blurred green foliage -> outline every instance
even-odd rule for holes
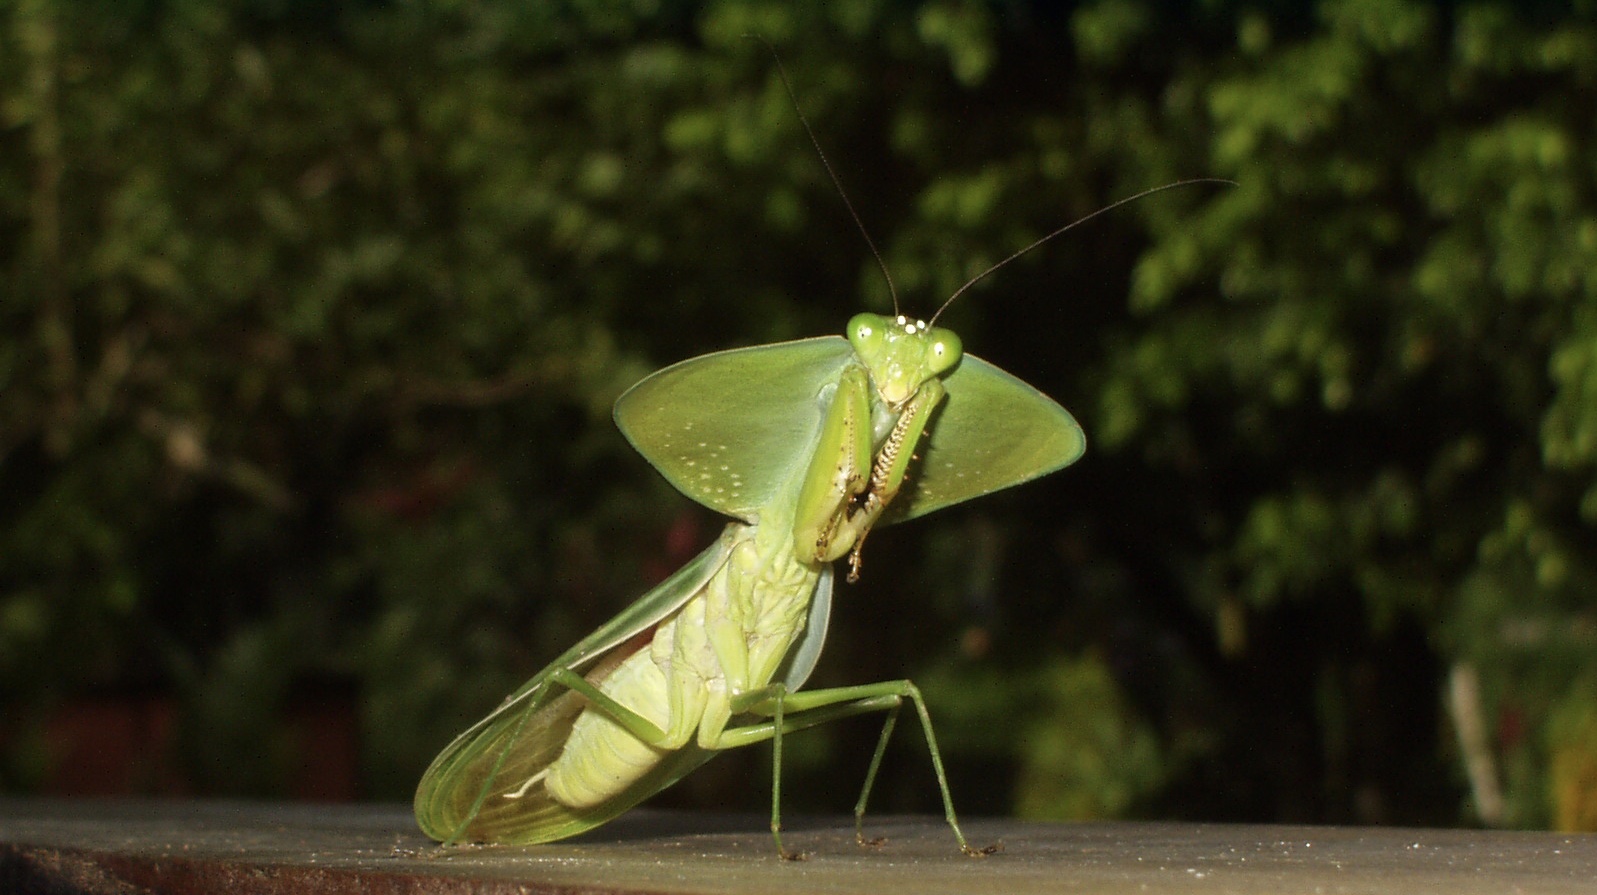
[[[811,149],[756,32],[779,47],[809,115],[912,311],[922,312],[1016,248],[1120,196],[1187,176],[1229,176],[1240,185],[1165,193],[1078,229],[983,281],[944,317],[971,349],[1056,396],[1082,418],[1094,450],[1065,474],[873,538],[861,586],[844,590],[819,685],[906,676],[922,680],[947,743],[957,800],[975,814],[1597,826],[1597,24],[1586,5],[1325,0],[1308,16],[1284,4],[877,2],[563,3],[2,0],[0,26],[0,786],[27,792],[51,770],[38,732],[55,708],[85,693],[169,692],[181,702],[182,777],[203,793],[282,794],[297,760],[282,718],[309,687],[356,694],[366,794],[403,799],[432,752],[544,662],[703,545],[719,524],[669,492],[609,426],[609,403],[649,369],[708,350],[836,331],[854,310],[888,307],[887,289]],[[809,809],[840,810],[875,730],[847,723],[794,740],[794,792]],[[760,757],[727,755],[670,798],[754,806],[764,798]],[[906,736],[882,781],[882,808],[921,810],[936,804],[918,747]]]

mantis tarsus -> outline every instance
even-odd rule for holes
[[[684,494],[735,519],[706,551],[563,654],[445,748],[422,776],[413,805],[419,826],[435,840],[531,844],[561,839],[598,826],[673,783],[723,749],[773,741],[772,834],[784,858],[779,815],[782,739],[788,733],[843,717],[879,711],[887,715],[854,812],[860,842],[864,807],[899,710],[911,701],[926,737],[948,824],[965,854],[989,853],[969,845],[957,821],[932,726],[920,693],[909,680],[801,692],[824,642],[832,601],[834,560],[849,555],[851,582],[858,576],[864,539],[875,525],[899,522],[1049,473],[1079,459],[1086,445],[1081,428],[1065,409],[1029,385],[962,350],[959,339],[948,330],[895,313],[892,317],[860,313],[849,322],[845,338],[823,337],[719,352],[683,361],[643,379],[618,399],[614,420],[634,447]],[[988,271],[1087,219],[1082,218],[1044,237]]]

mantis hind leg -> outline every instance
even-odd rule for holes
[[[772,831],[779,852],[787,859],[803,857],[782,847],[780,832],[780,787],[782,739],[786,734],[843,718],[873,712],[888,713],[855,808],[856,834],[861,844],[873,844],[863,836],[863,818],[868,798],[900,708],[906,698],[914,704],[929,750],[947,821],[963,853],[978,858],[1000,850],[1000,844],[977,849],[969,845],[959,824],[930,717],[919,689],[909,680],[897,680],[872,684],[790,693],[780,682],[733,699],[733,710],[771,716],[771,720],[724,730],[716,745],[720,748],[731,748],[769,740],[773,741]]]

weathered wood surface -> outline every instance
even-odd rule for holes
[[[7,893],[173,893],[564,893],[859,893],[865,895],[964,893],[1269,893],[1381,893],[1462,895],[1516,893],[1597,893],[1597,836],[1387,828],[1342,828],[1156,823],[1031,824],[977,820],[966,825],[973,842],[1003,841],[1005,851],[988,859],[960,856],[940,819],[882,818],[870,830],[890,840],[877,850],[857,847],[849,822],[796,821],[788,845],[810,852],[809,860],[795,863],[778,860],[758,818],[640,811],[576,840],[539,847],[438,849],[416,832],[407,809],[399,806],[137,801],[0,801],[0,891]]]

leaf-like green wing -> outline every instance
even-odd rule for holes
[[[438,828],[422,825],[425,833],[448,844],[460,840],[515,845],[528,845],[564,839],[606,823],[709,760],[715,754],[692,743],[662,756],[661,763],[625,790],[592,807],[575,809],[553,800],[542,785],[529,786],[520,797],[509,797],[524,783],[554,762],[560,755],[574,723],[588,703],[578,694],[545,684],[543,692],[558,691],[557,695],[535,708],[528,705],[500,718],[499,722],[481,730],[469,753],[462,753],[458,762],[463,786],[437,793],[429,807],[438,812]]]
[[[679,490],[712,509],[750,522],[807,464],[821,419],[820,394],[854,358],[853,348],[841,337],[829,336],[718,352],[682,361],[645,378],[621,396],[615,406],[615,422],[633,446]]]
[[[552,841],[597,826],[703,763],[713,754],[690,747],[673,754],[624,795],[592,809],[574,810],[547,798],[541,786],[532,787],[520,798],[505,797],[557,758],[584,703],[576,695],[550,683],[552,670],[563,667],[581,671],[601,659],[618,660],[614,652],[677,611],[723,567],[735,541],[737,526],[731,525],[717,541],[667,579],[567,651],[505,700],[498,708],[452,741],[434,760],[419,782],[413,806],[419,827],[432,838],[450,843],[462,840],[522,843]]]
[[[749,521],[807,463],[821,417],[823,391],[855,357],[847,340],[830,336],[719,352],[680,362],[641,381],[617,400],[614,417],[626,438],[678,489],[709,508]],[[905,521],[943,507],[1028,481],[1073,463],[1085,451],[1085,436],[1070,413],[1043,393],[980,358],[967,354],[944,380],[948,395],[933,421],[928,438],[915,449],[922,459],[911,469],[909,481],[885,514],[883,524]]]
[[[931,423],[928,436],[915,449],[920,458],[910,469],[907,483],[885,513],[882,524],[902,522],[941,508],[1034,479],[1079,460],[1085,450],[1085,435],[1070,413],[1047,395],[991,364],[967,353],[953,371],[943,378],[948,395]]]

